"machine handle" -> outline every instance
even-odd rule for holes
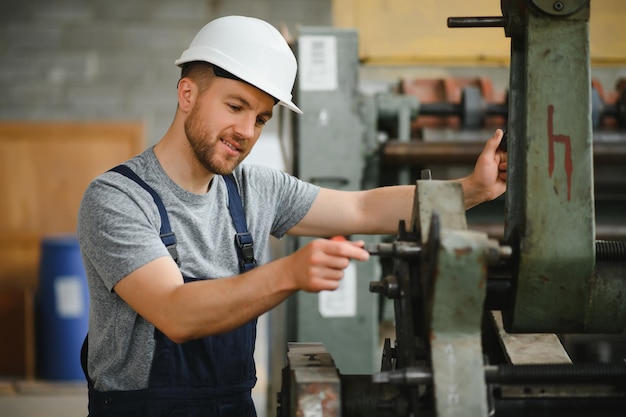
[[[447,20],[447,26],[450,28],[460,28],[483,27],[505,27],[507,23],[507,18],[502,16],[498,16],[496,17],[449,17]]]

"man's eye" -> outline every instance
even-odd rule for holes
[[[267,122],[266,120],[262,118],[258,118],[257,120],[257,124],[261,126],[264,126]]]
[[[228,104],[228,108],[229,106],[230,110],[235,111],[235,112],[240,110],[241,108],[240,106],[232,104]]]

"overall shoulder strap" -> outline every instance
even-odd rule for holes
[[[134,181],[148,192],[150,193],[158,209],[161,219],[160,237],[170,254],[177,264],[179,264],[178,254],[176,247],[176,240],[175,235],[171,228],[168,215],[164,205],[158,193],[144,181],[131,169],[127,166],[122,164],[110,169],[110,171],[116,172]]]
[[[236,231],[235,242],[239,259],[240,272],[245,272],[255,267],[258,264],[254,257],[254,251],[252,235],[248,231],[242,202],[234,176],[232,175],[223,176],[227,187],[229,198],[229,211]]]
[[[235,235],[235,243],[239,260],[240,271],[245,272],[255,267],[258,264],[254,257],[254,251],[252,235],[248,231],[242,202],[235,179],[232,175],[224,176],[228,192],[229,200],[229,211],[237,233]],[[125,176],[134,181],[148,192],[149,192],[157,206],[161,219],[160,237],[166,247],[175,261],[179,264],[175,235],[171,228],[168,215],[164,205],[157,192],[144,181],[131,169],[127,166],[122,164],[115,167],[110,170]]]
[[[161,219],[160,237],[163,243],[176,263],[179,264],[178,255],[176,248],[176,241],[175,234],[172,232],[167,213],[163,203],[159,195],[133,171],[128,166],[121,164],[109,170],[116,172],[134,181],[144,189],[149,192],[158,208]],[[87,367],[88,355],[88,335],[87,333],[81,347],[80,358],[81,365],[88,384],[88,388],[90,392],[93,390],[93,382],[89,375]]]

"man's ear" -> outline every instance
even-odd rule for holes
[[[182,111],[186,112],[190,111],[193,107],[197,98],[198,89],[197,86],[190,78],[185,77],[180,79],[177,87],[178,89],[178,103],[179,107]]]

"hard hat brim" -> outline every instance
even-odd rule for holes
[[[194,56],[196,55],[192,51],[186,50],[180,58],[175,61],[175,65],[182,67],[183,64],[196,61],[208,62],[219,67],[232,74],[243,82],[245,82],[253,86],[275,98],[278,102],[277,104],[287,108],[298,114],[303,114],[302,110],[291,100],[291,94],[289,98],[283,97],[278,97],[278,94],[274,94],[266,89],[261,88],[252,80],[247,79],[238,74],[237,67],[232,71],[230,64],[223,59],[218,59],[219,57],[213,60],[207,60],[205,55]],[[213,61],[219,61],[217,62],[211,62]]]

